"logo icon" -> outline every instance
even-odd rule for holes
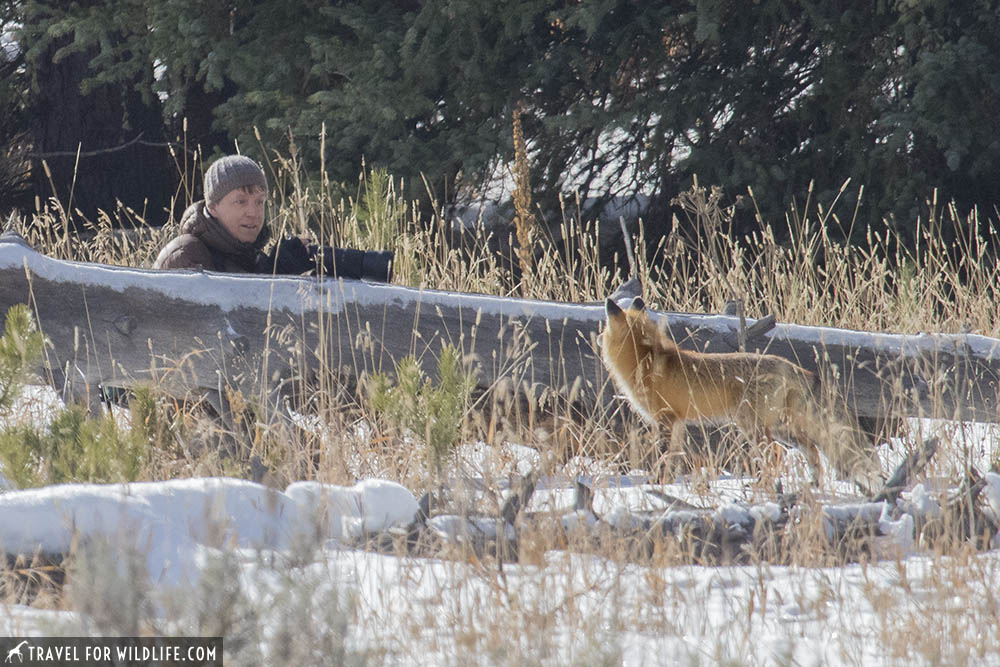
[[[12,663],[12,658],[16,655],[19,659],[20,662],[23,662],[23,655],[21,651],[21,647],[29,643],[27,640],[22,640],[19,644],[9,651],[6,658],[5,663]]]

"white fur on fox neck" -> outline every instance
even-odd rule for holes
[[[642,401],[640,401],[630,387],[620,370],[611,357],[608,352],[607,346],[602,345],[602,356],[615,384],[624,394],[633,408],[651,425],[656,426],[658,422],[654,417],[646,408]]]

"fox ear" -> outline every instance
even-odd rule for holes
[[[613,299],[607,297],[606,302],[606,312],[609,317],[616,317],[620,316],[624,314],[624,312]]]
[[[640,296],[636,296],[633,300],[630,307],[632,310],[643,311],[647,308],[643,300]]]

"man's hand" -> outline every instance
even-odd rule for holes
[[[262,273],[278,275],[299,275],[315,269],[315,263],[311,254],[301,239],[292,237],[279,240],[270,254],[261,253],[258,257],[256,263],[256,269],[258,273]]]

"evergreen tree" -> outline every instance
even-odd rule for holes
[[[555,211],[557,194],[576,190],[600,200],[646,193],[652,198],[646,224],[665,231],[670,221],[670,200],[698,174],[701,184],[721,185],[731,198],[751,190],[764,221],[781,222],[793,200],[810,196],[826,207],[839,198],[841,219],[849,222],[863,186],[856,232],[886,216],[905,238],[935,187],[964,212],[977,204],[990,212],[1000,197],[993,173],[1000,164],[994,104],[999,93],[1000,15],[996,2],[928,0],[865,2],[695,0],[637,3],[620,0],[517,0],[501,3],[472,0],[340,1],[262,0],[250,3],[204,3],[193,0],[88,0],[67,5],[46,0],[8,1],[20,15],[38,114],[32,133],[36,143],[72,149],[84,134],[89,145],[112,146],[159,125],[172,139],[187,117],[190,140],[209,150],[260,153],[257,131],[268,149],[284,150],[291,132],[311,170],[323,161],[333,179],[354,184],[363,160],[406,180],[408,198],[423,193],[425,177],[441,203],[480,190],[512,156],[512,110],[519,107],[531,158],[534,201]],[[53,140],[56,114],[69,110],[91,124]],[[738,233],[757,225],[754,207],[746,205],[738,219]],[[319,156],[321,132],[327,154]]]
[[[25,111],[26,82],[23,73],[23,55],[12,40],[10,33],[13,28],[13,14],[10,3],[0,3],[0,219],[4,219],[11,210],[28,207],[29,199],[26,134],[27,119]]]
[[[114,213],[119,202],[154,221],[162,220],[171,192],[171,160],[164,147],[146,145],[164,142],[162,116],[156,98],[144,93],[134,72],[100,73],[91,63],[106,49],[117,49],[127,54],[126,34],[118,28],[130,15],[124,14],[111,21],[97,15],[105,7],[100,0],[89,0],[70,4],[25,0],[15,5],[20,14],[21,28],[15,32],[24,56],[31,91],[25,106],[31,147],[31,186],[40,199],[56,198],[77,223],[74,211],[80,211],[86,219],[96,220],[99,210]],[[153,64],[148,61],[143,69],[147,78],[151,75]]]

